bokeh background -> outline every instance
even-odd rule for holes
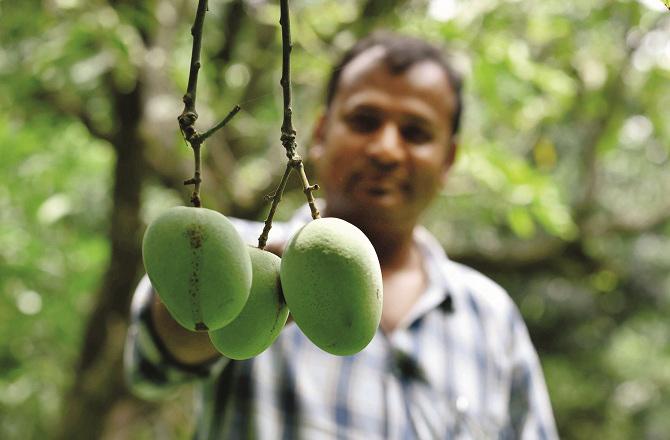
[[[473,265],[506,287],[523,313],[541,357],[561,437],[568,439],[664,439],[670,434],[670,14],[659,0],[292,0],[294,112],[300,150],[303,154],[323,98],[323,84],[333,60],[358,37],[380,26],[425,37],[450,47],[455,65],[466,76],[464,124],[457,164],[450,183],[425,219],[453,259]],[[141,273],[140,239],[146,224],[167,206],[188,203],[189,190],[180,183],[192,174],[192,154],[179,134],[177,122],[187,81],[195,0],[0,0],[0,439],[190,438],[191,390],[187,387],[163,402],[147,402],[131,397],[122,380],[121,359],[130,295]],[[278,135],[281,116],[279,6],[275,0],[209,0],[197,104],[200,130],[210,128],[239,102],[243,112],[205,144],[204,205],[234,216],[261,218],[268,209],[262,198],[278,183],[285,162]],[[304,199],[293,181],[278,214],[285,219]]]

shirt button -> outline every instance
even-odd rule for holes
[[[459,413],[463,414],[467,412],[469,407],[469,403],[468,399],[464,396],[458,396],[456,400],[456,409]]]

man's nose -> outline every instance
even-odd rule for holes
[[[368,146],[367,153],[371,160],[377,165],[384,168],[391,168],[397,166],[403,159],[405,152],[402,137],[398,126],[392,123],[388,123],[379,128],[375,136]]]

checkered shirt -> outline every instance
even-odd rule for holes
[[[400,325],[389,335],[379,330],[367,347],[356,355],[341,357],[328,354],[311,343],[294,323],[287,325],[273,345],[257,357],[243,361],[232,361],[222,357],[203,365],[184,365],[175,360],[165,348],[153,329],[149,307],[154,293],[146,276],[140,283],[133,298],[125,358],[126,374],[133,391],[146,398],[163,397],[177,386],[190,382],[197,383],[195,439],[303,439],[308,440],[353,439],[375,440],[398,439],[558,439],[541,367],[524,323],[514,303],[502,288],[478,272],[449,260],[435,238],[423,228],[416,227],[414,239],[423,256],[430,285]],[[310,219],[308,210],[302,209],[287,223],[275,223],[270,235],[271,241],[282,242]],[[242,236],[252,245],[262,229],[262,223],[231,219]]]

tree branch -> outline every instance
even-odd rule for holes
[[[292,49],[290,29],[290,20],[288,6],[288,0],[280,0],[280,23],[282,31],[282,76],[280,82],[283,92],[283,102],[284,114],[280,140],[285,149],[288,160],[285,173],[278,188],[272,196],[272,206],[266,219],[264,228],[259,238],[259,248],[263,249],[266,243],[276,209],[281,199],[288,178],[292,169],[295,168],[299,173],[303,187],[303,191],[308,201],[313,219],[320,218],[320,214],[316,206],[313,191],[320,189],[317,184],[310,185],[304,170],[302,160],[295,152],[297,146],[295,142],[296,132],[292,123],[291,94],[290,67],[290,56]]]
[[[46,89],[42,89],[35,95],[34,99],[38,101],[42,101],[47,103],[54,108],[65,114],[77,119],[84,125],[92,136],[107,142],[112,142],[113,134],[102,129],[97,125],[91,116],[84,108],[79,98],[76,102],[65,98],[61,93],[48,91]]]
[[[200,191],[201,180],[201,147],[206,138],[210,136],[219,129],[225,126],[240,109],[239,105],[235,106],[224,120],[201,136],[193,126],[198,117],[195,105],[196,101],[198,74],[201,66],[200,57],[205,14],[208,9],[207,0],[199,0],[194,23],[191,29],[193,40],[189,77],[186,93],[183,97],[184,109],[178,117],[179,126],[186,140],[193,149],[194,157],[194,173],[193,177],[184,181],[184,185],[195,185],[190,199],[194,207],[201,207]]]

